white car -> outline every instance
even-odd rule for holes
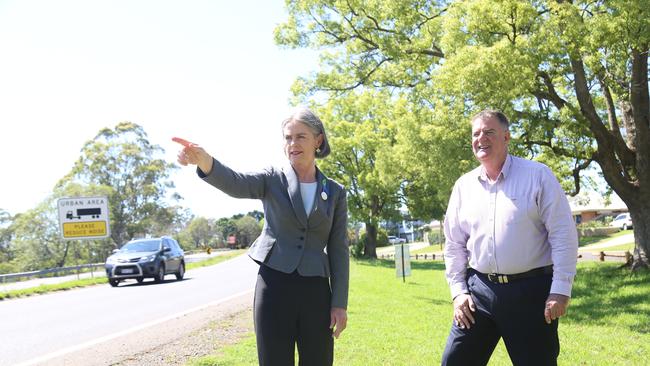
[[[622,230],[626,230],[631,228],[633,227],[632,220],[629,213],[622,213],[615,217],[613,221],[609,224],[611,225],[609,226],[616,227]]]
[[[393,236],[388,236],[388,242],[391,244],[402,244],[406,243],[406,239],[402,238],[400,238]]]

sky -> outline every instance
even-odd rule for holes
[[[163,147],[166,161],[175,162],[179,146],[170,140],[175,135],[202,145],[209,153],[236,170],[252,171],[284,162],[280,124],[290,111],[290,86],[297,77],[307,75],[318,68],[317,56],[314,51],[282,49],[273,42],[273,29],[288,18],[283,0],[236,1],[215,0],[211,1],[117,0],[105,1],[73,0],[0,0],[0,137],[1,178],[0,183],[0,208],[15,214],[31,209],[48,197],[57,181],[70,171],[84,144],[105,127],[112,128],[123,120],[142,125],[151,143]],[[182,167],[171,174],[177,191],[184,199],[179,203],[199,216],[219,218],[262,209],[260,201],[231,198],[199,180],[192,168]]]

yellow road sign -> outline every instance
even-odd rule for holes
[[[105,221],[91,221],[87,222],[71,222],[63,223],[63,237],[66,238],[89,237],[103,237],[107,236],[107,226]]]

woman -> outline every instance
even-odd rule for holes
[[[337,338],[346,327],[349,272],[349,253],[347,239],[347,207],[345,189],[335,181],[326,177],[316,166],[315,159],[327,157],[330,150],[322,121],[308,109],[299,107],[282,124],[284,151],[289,163],[281,168],[270,168],[258,173],[238,173],[220,163],[199,146],[179,138],[172,139],[184,146],[178,155],[178,163],[196,165],[198,174],[203,180],[233,197],[259,199],[263,202],[265,221],[262,232],[249,249],[248,255],[260,265],[255,291],[254,316],[259,364],[274,366],[294,365],[294,351],[297,343],[300,365],[333,365],[333,336]]]

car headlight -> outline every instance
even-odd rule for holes
[[[109,256],[106,261],[106,264],[116,264],[117,262],[116,258],[112,257],[114,256]]]
[[[150,262],[155,260],[156,256],[154,253],[153,255],[145,256],[147,257],[142,257],[140,260],[140,262]]]

